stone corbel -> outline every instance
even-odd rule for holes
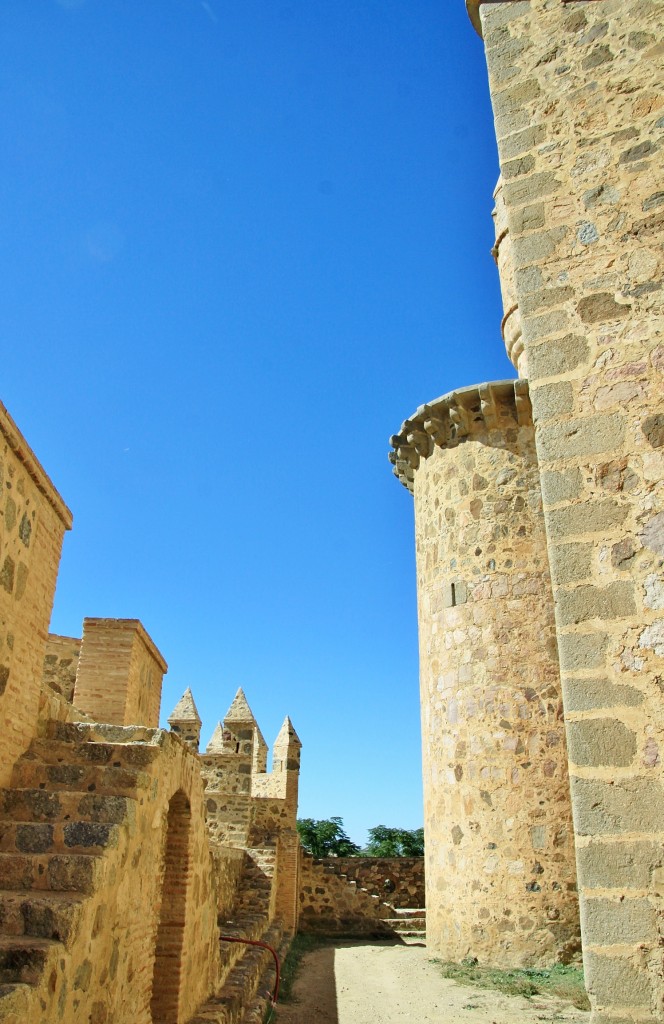
[[[449,407],[449,414],[454,437],[458,439],[469,435],[474,417],[472,411],[463,405],[460,396],[456,393],[451,396]]]
[[[433,444],[442,447],[449,442],[449,421],[444,420],[433,412],[429,411],[423,422],[424,429],[432,440]]]
[[[500,411],[496,396],[490,382],[480,386],[478,389],[481,402],[481,411],[486,427],[490,430],[499,428],[500,424]]]
[[[532,425],[532,408],[529,393],[528,383],[526,379],[519,379],[514,382],[515,403],[517,423],[521,426]]]
[[[433,448],[433,439],[426,431],[426,427],[424,430],[420,429],[411,429],[406,438],[409,445],[412,445],[415,450],[420,457],[427,458],[432,454]]]

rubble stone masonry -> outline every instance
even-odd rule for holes
[[[662,133],[664,126],[664,6],[660,0],[601,0],[567,3],[558,0],[470,4],[481,15],[503,183],[502,193],[511,243],[515,302],[519,308],[530,383],[553,583],[565,704],[581,899],[585,965],[595,1024],[664,1020],[662,925],[664,794],[662,787],[664,658],[664,345],[662,337],[662,295],[664,196]]]
[[[485,963],[506,966],[547,964],[571,957],[579,945],[578,910],[566,752],[551,592],[533,428],[526,382],[507,381],[461,390],[420,408],[393,440],[397,475],[414,491],[416,534],[424,776],[427,942],[432,951],[451,961],[473,956]]]

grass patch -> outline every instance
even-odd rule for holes
[[[473,961],[469,960],[458,963],[435,960],[444,977],[455,981],[459,984],[497,990],[507,994],[524,996],[528,998],[537,995],[555,996],[570,1001],[577,1009],[590,1010],[590,1004],[585,990],[583,972],[581,967],[557,965],[549,969],[525,969],[503,970],[481,966]]]

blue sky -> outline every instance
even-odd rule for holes
[[[0,310],[3,399],[73,512],[75,529],[66,538],[51,629],[79,636],[83,616],[140,617],[169,663],[162,700],[165,719],[186,686],[192,686],[208,738],[241,684],[270,744],[288,712],[303,742],[300,812],[307,817],[341,816],[357,842],[376,823],[413,828],[422,824],[415,580],[412,499],[390,473],[388,438],[418,405],[458,386],[514,375],[501,347],[498,279],[490,255],[492,193],[498,173],[482,47],[459,0],[150,0],[4,0],[0,14],[4,42],[0,217],[4,294]]]

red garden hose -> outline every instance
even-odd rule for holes
[[[266,943],[261,941],[245,938],[233,937],[221,935],[219,940],[223,941],[234,942],[263,948],[271,952],[275,962],[276,972],[276,976],[274,990],[271,999],[273,1006],[277,1004],[280,984],[280,963],[277,953],[273,947]]]

